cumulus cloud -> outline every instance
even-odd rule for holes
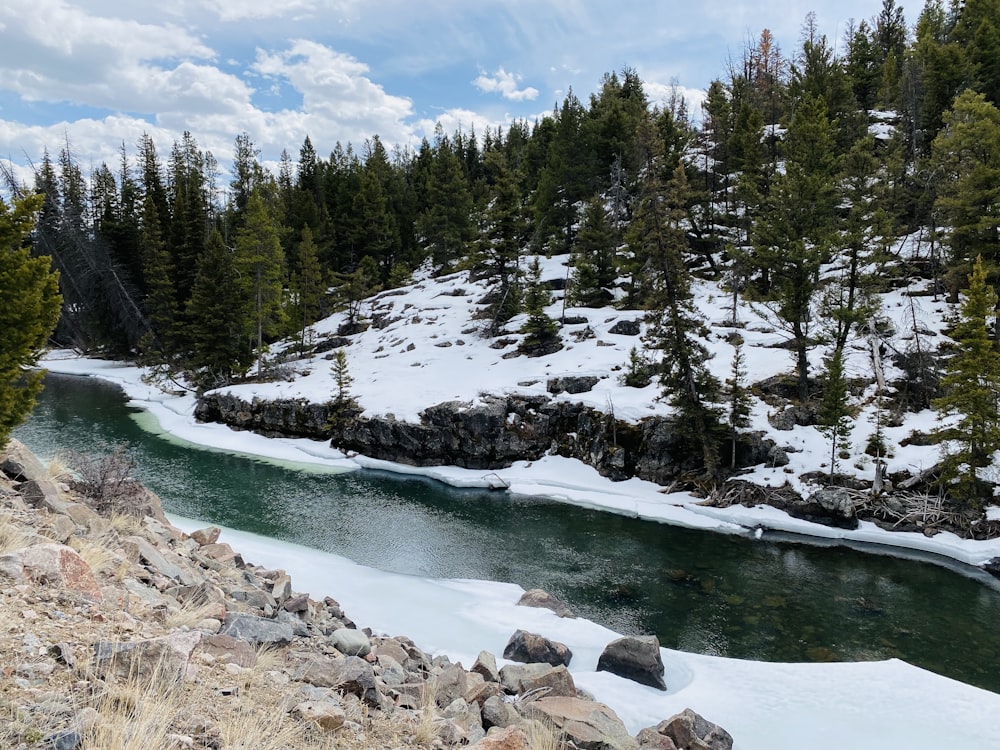
[[[503,67],[499,67],[492,75],[483,72],[472,82],[475,87],[486,93],[499,93],[506,99],[514,101],[528,101],[535,100],[539,93],[538,89],[529,86],[522,89],[517,88],[522,76],[507,72]]]
[[[321,135],[334,140],[359,142],[377,133],[386,141],[394,143],[407,142],[413,137],[404,121],[412,115],[412,102],[407,98],[389,94],[369,77],[369,66],[353,57],[309,40],[294,40],[287,50],[275,53],[259,50],[251,69],[265,77],[285,79],[302,97],[302,110],[323,133],[313,132],[314,141]]]

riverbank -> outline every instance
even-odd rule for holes
[[[149,381],[150,371],[133,365],[81,357],[67,350],[50,352],[40,364],[55,373],[97,377],[121,386],[133,405],[147,411],[156,423],[149,428],[171,438],[207,448],[248,455],[324,471],[350,471],[369,468],[423,476],[457,487],[488,487],[499,477],[513,494],[539,496],[569,504],[652,521],[731,534],[746,534],[769,530],[811,538],[917,551],[979,568],[1000,553],[1000,539],[983,541],[963,539],[950,532],[924,533],[886,530],[871,522],[862,520],[856,529],[843,529],[799,519],[770,506],[745,507],[740,505],[720,508],[702,505],[700,500],[685,492],[670,492],[653,483],[635,478],[615,483],[579,461],[548,455],[539,460],[517,462],[505,469],[492,472],[439,466],[416,467],[342,453],[323,441],[300,438],[269,438],[247,431],[235,431],[222,424],[197,422],[194,418],[195,395],[176,388],[168,392],[163,385]],[[775,472],[762,467],[759,472]]]
[[[544,612],[515,606],[521,590],[516,586],[475,581],[437,581],[385,574],[312,550],[225,530],[222,537],[249,558],[268,567],[283,567],[291,573],[298,589],[334,596],[359,623],[387,633],[406,633],[425,649],[467,662],[482,648],[501,650],[515,627],[533,630],[570,645],[575,654],[571,669],[578,684],[615,709],[633,732],[661,718],[675,706],[691,707],[730,730],[737,739],[737,748],[830,747],[935,747],[921,744],[924,738],[940,746],[957,737],[971,747],[988,747],[997,740],[977,712],[992,712],[996,696],[895,661],[860,664],[761,664],[663,650],[670,690],[665,694],[640,686],[631,686],[593,670],[601,647],[613,633],[592,623],[561,620]],[[929,718],[944,709],[968,724],[969,731],[929,726]],[[893,703],[898,695],[908,703],[903,711]]]

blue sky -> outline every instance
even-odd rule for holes
[[[37,160],[44,147],[56,154],[67,140],[85,170],[104,161],[116,163],[122,142],[131,154],[142,132],[150,134],[163,156],[186,129],[225,165],[237,134],[247,131],[268,164],[286,147],[294,159],[307,133],[320,155],[328,155],[337,141],[359,145],[376,132],[389,145],[415,146],[441,122],[447,132],[492,127],[550,112],[571,88],[584,102],[605,73],[628,66],[638,70],[654,103],[675,81],[696,109],[701,92],[764,27],[771,29],[787,57],[795,54],[806,14],[815,11],[819,28],[832,42],[841,40],[850,20],[872,18],[881,8],[881,0],[813,0],[809,2],[605,0],[161,0],[139,3],[131,0],[0,0],[0,158],[19,165]],[[908,23],[913,25],[920,7],[905,7]]]

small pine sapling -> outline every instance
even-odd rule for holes
[[[623,386],[638,388],[645,388],[652,382],[652,378],[655,370],[652,364],[634,345],[630,350],[629,355],[629,359],[626,371],[621,375],[621,382]]]
[[[334,379],[335,391],[333,399],[329,402],[329,415],[327,425],[334,434],[355,417],[360,412],[360,408],[355,398],[350,394],[350,388],[353,382],[353,378],[349,373],[347,357],[343,349],[338,349],[333,356],[331,370]]]
[[[849,435],[851,427],[851,413],[849,404],[847,382],[844,372],[842,349],[835,349],[831,356],[826,359],[826,372],[823,379],[824,383],[823,397],[820,408],[818,429],[830,440],[831,449],[830,468],[830,481],[832,482],[837,470],[839,454],[850,449]]]
[[[731,376],[725,380],[727,402],[726,423],[730,432],[731,446],[731,459],[730,468],[735,469],[736,465],[739,430],[747,427],[750,423],[751,403],[749,390],[746,385],[747,374],[743,349],[744,339],[736,333],[733,339],[734,352],[732,361]]]

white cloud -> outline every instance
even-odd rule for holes
[[[315,16],[320,13],[331,13],[345,20],[355,14],[351,12],[360,4],[358,0],[283,0],[279,2],[272,0],[210,0],[199,7],[211,10],[223,21],[228,22],[247,20],[258,20],[285,17],[301,20]]]
[[[284,79],[302,95],[302,110],[308,122],[315,126],[310,132],[314,143],[322,138],[359,143],[377,132],[388,143],[405,143],[412,140],[412,133],[404,121],[413,114],[412,102],[407,98],[388,94],[383,87],[370,79],[368,65],[353,57],[312,41],[302,39],[293,41],[288,50],[274,54],[259,49],[252,69],[263,76]]]
[[[499,93],[506,99],[514,101],[528,101],[536,99],[539,93],[537,89],[532,87],[518,88],[518,84],[522,77],[519,75],[507,72],[503,67],[499,67],[491,76],[484,71],[472,82],[475,87],[486,93]]]

